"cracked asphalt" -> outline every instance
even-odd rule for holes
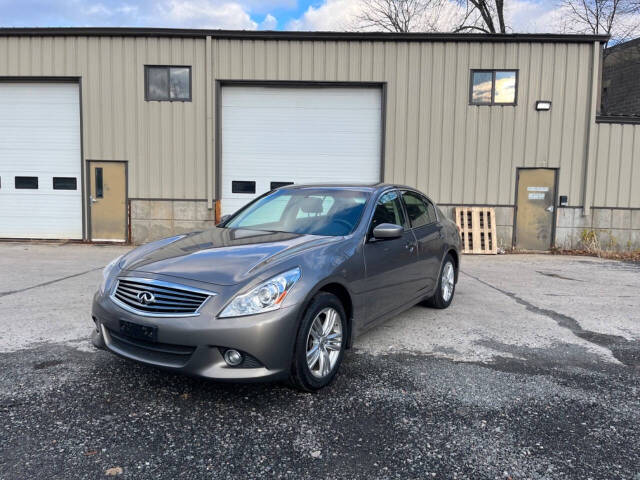
[[[640,265],[589,258],[540,255],[465,257],[453,306],[443,312],[417,306],[358,338],[334,384],[317,394],[301,394],[281,384],[222,384],[183,377],[119,359],[90,346],[90,299],[100,279],[100,267],[127,249],[123,247],[0,243],[0,400],[0,479],[64,478],[188,478],[315,478],[640,479]]]

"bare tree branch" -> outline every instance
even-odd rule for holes
[[[361,30],[374,30],[392,32],[431,31],[440,31],[444,30],[457,32],[470,31],[485,33],[506,33],[507,29],[504,17],[504,0],[362,0],[361,14],[356,19],[355,28]]]
[[[572,33],[585,33],[611,35],[609,43],[614,44],[626,41],[640,34],[640,0],[561,0],[560,4],[565,10],[567,15],[564,31]]]
[[[403,32],[418,31],[428,29],[434,23],[428,19],[430,13],[434,13],[439,5],[443,0],[364,0],[362,6],[362,11],[357,19],[360,29],[372,29],[393,32]]]

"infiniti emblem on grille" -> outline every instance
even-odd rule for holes
[[[154,303],[155,303],[155,297],[152,292],[146,291],[142,291],[138,293],[137,293],[136,297],[142,304],[147,305]]]

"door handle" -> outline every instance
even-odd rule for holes
[[[405,248],[409,250],[412,253],[416,247],[417,246],[416,244],[411,242],[407,242],[405,245]]]

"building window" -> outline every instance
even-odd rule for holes
[[[77,190],[77,179],[74,177],[53,177],[53,190]]]
[[[517,101],[517,92],[518,70],[471,70],[470,93],[470,104],[475,105],[516,105]]]
[[[38,189],[38,177],[34,176],[16,176],[14,180],[15,180],[15,189]]]
[[[255,194],[256,190],[256,181],[232,181],[232,193]]]
[[[150,101],[191,101],[191,67],[185,66],[145,66],[145,100]]]

